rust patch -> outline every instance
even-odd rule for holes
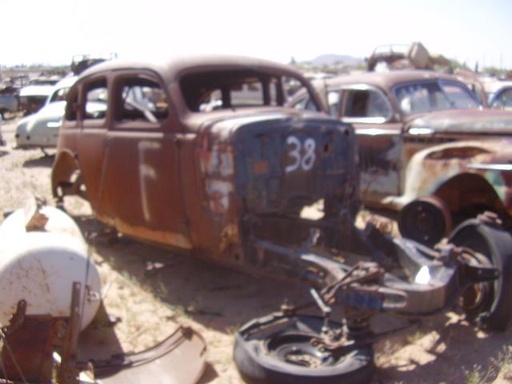
[[[254,173],[259,175],[263,174],[267,174],[269,171],[269,165],[267,161],[266,161],[260,160],[262,161],[255,161],[253,164],[253,171]]]

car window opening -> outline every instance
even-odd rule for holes
[[[193,112],[209,112],[222,109],[242,108],[264,106],[283,106],[285,102],[285,94],[283,84],[283,80],[275,76],[266,76],[260,73],[256,74],[251,71],[217,71],[219,72],[198,73],[187,75],[183,77],[180,83],[181,90],[188,109]]]

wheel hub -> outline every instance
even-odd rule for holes
[[[398,222],[400,232],[404,237],[409,238],[424,244],[433,245],[437,243],[451,231],[452,224],[450,210],[446,203],[435,195],[428,197],[423,197],[413,201],[408,204],[401,210]]]
[[[317,368],[323,366],[329,366],[333,364],[335,360],[330,352],[324,350],[319,346],[312,345],[314,337],[306,335],[295,335],[284,335],[273,340],[267,345],[267,349],[270,354],[273,354],[281,360],[296,365],[311,368]]]

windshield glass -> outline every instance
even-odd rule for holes
[[[70,89],[70,87],[66,87],[64,88],[60,88],[58,89],[51,95],[50,102],[61,101],[65,100],[68,93]]]
[[[393,91],[395,97],[403,113],[408,114],[435,111],[451,109],[467,109],[480,107],[480,104],[468,88],[463,85],[455,82],[443,81],[428,81],[430,82],[412,83],[396,86]]]

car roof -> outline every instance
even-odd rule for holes
[[[140,61],[131,61],[119,59],[115,59],[94,65],[82,73],[79,77],[84,77],[105,71],[124,69],[150,69],[160,74],[166,83],[173,83],[185,73],[203,72],[210,70],[233,70],[240,69],[255,70],[272,73],[279,73],[285,75],[292,75],[298,77],[303,77],[302,73],[291,66],[262,59],[239,56],[219,55],[203,55],[199,56],[182,56],[148,62]]]
[[[483,82],[485,91],[489,93],[496,93],[504,89],[512,87],[512,81],[500,80],[495,81]]]
[[[20,89],[19,95],[20,97],[35,96],[49,96],[53,92],[55,85],[29,85]]]
[[[56,84],[55,85],[55,89],[66,88],[70,87],[76,82],[77,78],[77,76],[68,76],[63,78]]]
[[[396,70],[398,71],[382,72],[370,72],[354,73],[323,80],[314,81],[314,84],[322,83],[331,89],[348,85],[363,84],[369,84],[384,89],[390,89],[397,84],[419,81],[430,80],[435,80],[439,79],[455,81],[461,83],[455,76],[446,73],[424,70]]]

